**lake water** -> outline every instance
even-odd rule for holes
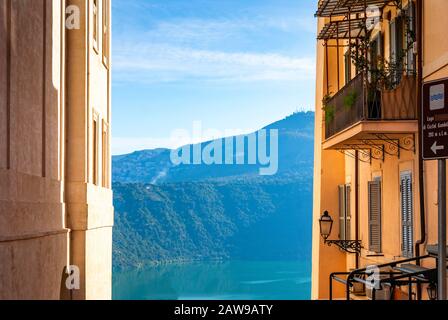
[[[126,272],[115,272],[113,276],[113,298],[120,300],[246,300],[305,300],[310,299],[311,285],[311,262],[271,261],[258,262],[238,261],[229,262],[200,262],[187,264],[156,266],[141,270]]]

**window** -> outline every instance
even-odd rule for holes
[[[109,65],[110,45],[110,0],[103,0],[102,5],[103,19],[102,34],[103,36],[102,43],[103,49],[102,47],[103,61],[104,65],[107,66]]]
[[[350,197],[351,189],[350,185],[340,185],[339,188],[339,240],[350,240],[351,236],[351,218],[350,201]]]
[[[412,258],[414,253],[413,252],[413,203],[412,180],[412,174],[410,171],[401,173],[400,178],[401,219],[401,233],[402,253],[403,257]]]
[[[103,119],[102,138],[102,186],[105,188],[109,187],[109,138],[108,129],[108,125]]]
[[[93,122],[92,133],[93,137],[92,142],[93,152],[92,159],[93,165],[92,170],[93,184],[98,185],[98,128],[99,130],[98,123],[98,115],[94,113]]]
[[[381,231],[381,214],[382,210],[381,201],[381,180],[377,179],[379,180],[372,181],[368,183],[368,207],[369,235],[369,251],[380,253],[382,249],[381,244],[381,237],[382,239]]]
[[[99,10],[98,5],[98,0],[93,0],[93,40],[94,48],[97,49],[98,49],[98,36],[99,32],[98,13]]]

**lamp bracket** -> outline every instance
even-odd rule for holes
[[[348,253],[360,254],[361,252],[362,247],[361,242],[360,240],[325,240],[325,242],[328,246],[335,245],[339,247],[342,250]]]

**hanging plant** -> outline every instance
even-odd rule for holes
[[[329,94],[324,95],[322,102],[323,107],[322,109],[325,113],[325,119],[326,123],[329,123],[333,121],[335,117],[335,113],[336,109],[335,106],[331,105],[329,105],[329,103],[332,97],[330,92]]]
[[[325,119],[326,123],[329,123],[333,121],[335,117],[335,107],[333,106],[326,106],[328,107],[324,107],[325,115]]]
[[[358,93],[355,91],[350,91],[344,98],[344,107],[346,110],[350,110],[355,104],[358,98]]]
[[[366,79],[367,88],[374,93],[381,90],[385,89],[389,90],[395,88],[400,82],[401,76],[405,70],[405,63],[408,53],[413,49],[416,38],[415,31],[412,30],[411,25],[413,22],[409,15],[408,11],[404,9],[403,13],[406,41],[405,48],[395,53],[395,55],[388,60],[381,56],[377,57],[376,63],[372,63],[367,54],[372,51],[372,42],[370,39],[370,34],[367,34],[362,40],[355,44],[350,44],[350,56],[354,64],[358,70],[368,76]],[[398,6],[399,2],[396,3],[397,7],[402,7]]]

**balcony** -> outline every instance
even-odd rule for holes
[[[327,141],[343,133],[359,124],[365,124],[364,129],[356,130],[357,134],[358,132],[368,130],[367,128],[374,128],[381,133],[381,131],[402,131],[407,132],[416,130],[417,108],[416,86],[417,82],[415,76],[403,76],[397,87],[391,90],[374,91],[365,89],[364,75],[359,74],[324,103],[325,117],[325,139]],[[408,125],[404,127],[400,126],[399,121]],[[412,129],[409,129],[409,124],[413,121]],[[384,124],[383,128],[380,124]]]

